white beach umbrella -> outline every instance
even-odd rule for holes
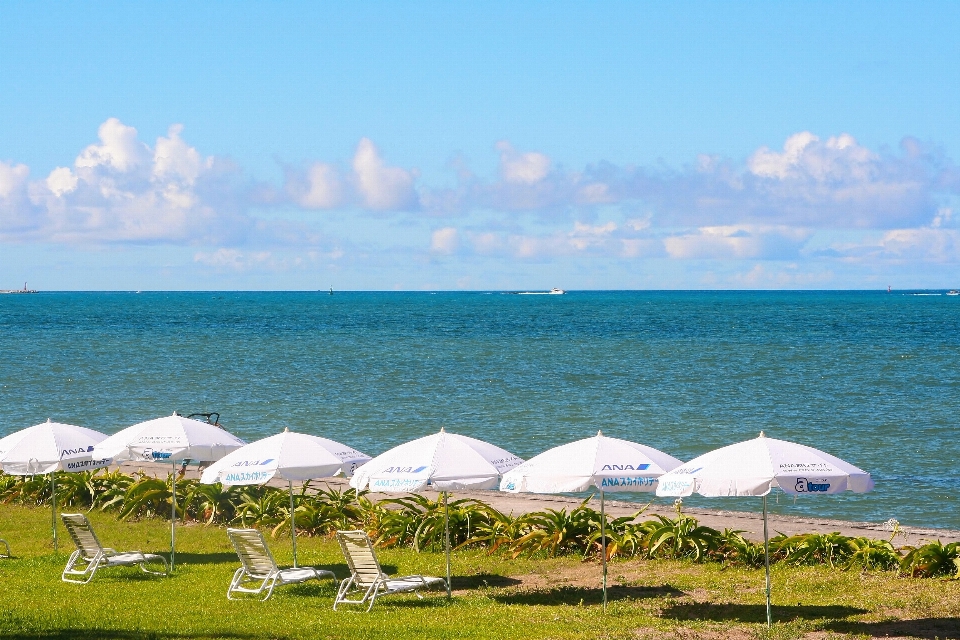
[[[733,496],[763,496],[763,502],[767,619],[769,626],[772,622],[770,593],[769,550],[766,497],[772,488],[778,488],[787,493],[797,495],[837,494],[847,490],[862,493],[872,490],[874,483],[870,474],[838,458],[812,447],[766,437],[762,431],[758,438],[713,450],[686,463],[661,477],[657,492],[658,496],[684,497],[695,493],[710,497]]]
[[[601,501],[601,542],[603,566],[603,607],[607,605],[607,579],[604,492],[650,492],[655,490],[660,476],[683,464],[680,460],[654,448],[625,440],[603,436],[599,430],[596,436],[552,448],[526,461],[505,474],[500,485],[501,491],[543,493],[579,492],[594,488],[599,489]]]
[[[112,458],[115,462],[128,461],[170,461],[173,467],[171,522],[171,546],[170,569],[174,568],[176,508],[176,461],[183,460],[215,461],[243,446],[245,442],[216,425],[187,418],[174,413],[170,416],[142,422],[126,428],[100,442],[94,449],[94,456]]]
[[[55,473],[60,470],[74,472],[98,468],[109,465],[111,459],[93,458],[93,446],[107,438],[106,434],[88,428],[55,422],[48,419],[47,422],[23,429],[0,439],[0,469],[11,475],[32,475],[51,474],[52,500],[52,526],[54,547],[57,551]]]
[[[522,462],[520,458],[505,450],[484,441],[447,432],[442,427],[439,433],[402,444],[381,454],[358,468],[349,484],[358,491],[367,488],[374,492],[407,493],[419,491],[430,485],[443,492],[445,511],[445,548],[448,598],[451,594],[449,528],[447,502],[447,491],[463,489],[472,490],[491,489],[497,486],[503,474]]]
[[[294,567],[298,567],[294,511],[293,482],[333,476],[342,473],[350,477],[356,467],[371,459],[367,455],[353,448],[335,441],[311,435],[292,432],[286,429],[282,433],[250,443],[230,453],[204,470],[200,482],[206,484],[221,483],[225,486],[263,484],[274,478],[287,480],[290,497],[292,546]]]

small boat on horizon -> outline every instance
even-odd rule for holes
[[[554,288],[549,291],[527,291],[515,292],[519,295],[561,295],[566,293],[564,289]]]
[[[960,290],[951,290],[946,293],[946,295],[951,296],[960,296]]]

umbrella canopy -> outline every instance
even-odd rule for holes
[[[630,492],[650,492],[656,489],[659,477],[683,463],[679,460],[652,447],[616,438],[606,437],[600,431],[596,436],[552,448],[526,461],[505,474],[499,490],[511,492],[555,493],[584,491],[592,487],[605,491]]]
[[[6,473],[14,475],[54,474],[60,470],[75,472],[109,466],[111,458],[94,457],[93,451],[96,444],[107,438],[106,434],[85,427],[55,422],[48,418],[47,422],[23,429],[0,439],[0,468]],[[55,475],[51,475],[52,532],[55,551],[58,547],[56,520],[56,498]]]
[[[443,428],[439,433],[402,444],[372,459],[357,469],[349,485],[359,490],[367,488],[376,492],[416,492],[430,485],[441,491],[460,489],[473,490],[496,488],[502,475],[523,461],[512,453],[484,441],[456,434],[448,433]]]
[[[323,437],[286,431],[248,444],[234,451],[205,469],[200,480],[205,484],[220,482],[225,486],[255,484],[263,484],[274,478],[292,481],[302,481],[315,478],[329,477],[342,473],[349,476],[360,465],[370,460],[370,456],[341,443]]]
[[[768,626],[772,625],[771,590],[767,509],[767,496],[774,487],[787,493],[797,495],[837,494],[847,490],[859,493],[873,490],[874,484],[870,474],[838,458],[814,448],[791,442],[768,438],[761,432],[758,438],[720,448],[697,457],[661,477],[657,492],[658,496],[688,496],[694,493],[709,497],[732,496],[762,496],[766,578],[766,601]]]
[[[112,458],[116,461],[149,461],[172,462],[187,459],[206,461],[216,461],[246,443],[218,426],[196,420],[185,418],[175,413],[170,416],[142,422],[126,428],[100,442],[94,449],[94,455]]]
[[[371,491],[404,493],[419,491],[430,485],[443,492],[445,512],[445,544],[448,599],[451,595],[450,546],[449,541],[449,514],[447,506],[447,492],[453,489],[482,490],[495,488],[504,473],[523,462],[521,458],[485,441],[446,432],[442,427],[439,433],[402,444],[372,459],[357,469],[350,482],[351,486],[359,491],[368,487]]]
[[[290,499],[291,533],[294,567],[298,566],[296,543],[295,508],[292,482],[332,476],[342,473],[350,476],[356,467],[371,459],[366,454],[341,443],[320,437],[292,432],[286,429],[282,433],[250,443],[236,450],[208,467],[201,476],[201,483],[208,484],[220,482],[225,486],[257,484],[263,484],[274,478],[287,480]]]
[[[183,417],[174,412],[171,416],[145,421],[124,429],[104,440],[94,447],[94,455],[113,458],[114,461],[147,461],[170,462],[174,467],[177,460],[215,461],[243,446],[245,442],[216,425]],[[176,482],[176,475],[174,471],[171,490],[171,551],[169,567],[173,571],[175,560]]]
[[[762,432],[758,438],[716,449],[693,459],[660,478],[657,495],[682,497],[697,493],[704,496],[765,496],[774,487],[791,494],[835,494],[848,490],[859,493],[870,491],[874,485],[870,474],[838,458],[812,447],[767,437]]]
[[[109,465],[110,459],[93,460],[94,446],[107,438],[106,434],[84,427],[49,421],[47,422],[23,429],[0,439],[0,468],[8,474],[19,475],[45,474],[60,470],[71,471],[79,471]]]
[[[596,436],[552,448],[526,461],[505,474],[499,490],[509,492],[556,493],[584,491],[592,487],[600,489],[603,609],[607,604],[607,576],[604,495],[606,491],[627,492],[650,492],[655,490],[660,476],[683,463],[679,460],[652,447],[620,439],[607,437],[599,431]]]

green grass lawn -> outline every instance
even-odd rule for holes
[[[59,578],[73,545],[61,527],[61,550],[53,554],[48,509],[0,505],[0,536],[10,541],[15,558],[0,560],[0,638],[93,638],[146,640],[153,638],[614,638],[801,638],[859,637],[960,638],[960,581],[904,578],[891,573],[865,573],[824,568],[773,566],[775,629],[766,633],[762,571],[667,560],[627,560],[610,563],[611,603],[605,616],[600,607],[600,568],[597,562],[581,562],[578,557],[512,559],[506,555],[488,556],[482,551],[458,551],[453,554],[454,598],[449,603],[442,592],[429,592],[423,600],[407,594],[383,597],[369,614],[357,609],[332,611],[335,583],[328,581],[278,588],[270,601],[227,601],[225,591],[238,562],[223,529],[193,525],[178,527],[177,567],[173,577],[147,576],[135,568],[104,569],[87,585],[64,584]],[[120,523],[113,514],[88,514],[103,544],[117,549],[167,553],[169,545],[169,524],[159,520]],[[444,575],[443,554],[386,549],[378,552],[387,571]],[[331,569],[342,579],[347,571],[335,540],[300,537],[298,541],[300,563]],[[280,564],[291,563],[289,537],[269,541]]]

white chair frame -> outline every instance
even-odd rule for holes
[[[234,574],[227,592],[227,599],[235,600],[234,594],[265,595],[259,600],[264,601],[270,598],[276,586],[298,583],[308,580],[329,578],[335,581],[336,577],[333,572],[312,567],[303,567],[283,568],[279,567],[268,548],[261,532],[255,529],[238,529],[228,528],[227,532],[242,565]]]
[[[417,597],[421,598],[420,589],[436,586],[446,587],[446,580],[438,577],[416,575],[394,578],[383,572],[369,536],[363,531],[337,531],[337,537],[352,575],[341,582],[333,607],[336,611],[338,604],[368,604],[366,611],[370,611],[379,595],[406,592],[416,592]],[[351,592],[363,593],[359,600],[347,598]]]
[[[61,517],[66,528],[77,547],[70,557],[61,577],[62,581],[78,584],[88,584],[100,568],[138,565],[143,572],[155,575],[168,575],[169,567],[165,558],[156,554],[147,554],[140,551],[121,552],[102,546],[85,515],[63,513]],[[164,572],[152,571],[145,566],[151,562],[161,563],[164,567]]]

